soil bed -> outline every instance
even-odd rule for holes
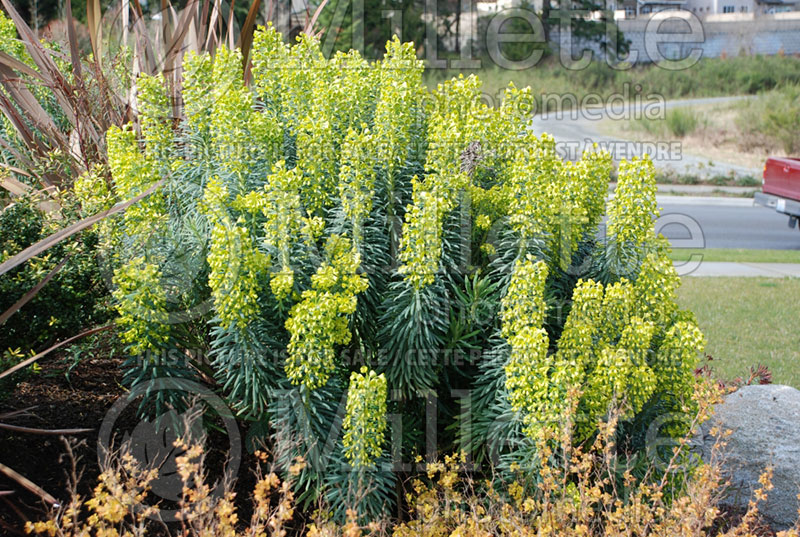
[[[72,359],[66,354],[54,354],[43,359],[39,373],[26,373],[0,402],[0,413],[29,409],[29,414],[6,419],[7,423],[19,426],[48,429],[92,428],[91,432],[69,436],[75,441],[74,450],[82,476],[77,491],[85,498],[91,494],[100,472],[97,451],[98,431],[108,411],[127,391],[122,384],[122,357],[112,357],[111,346],[103,342],[69,371]],[[71,462],[67,458],[65,444],[59,436],[21,433],[0,429],[0,461],[39,486],[60,501],[69,500]],[[0,534],[13,534],[21,530],[26,520],[40,520],[45,517],[46,509],[39,497],[27,491],[14,481],[0,474],[0,490],[14,490],[13,496],[0,497]],[[249,492],[256,484],[252,471],[256,463],[255,456],[243,451],[236,488],[240,519],[250,520]],[[206,466],[212,483],[223,467],[229,442],[225,435],[213,430],[208,433]],[[115,421],[115,430],[130,431],[139,423],[133,403]],[[240,422],[239,428],[242,439],[247,435]],[[164,533],[154,526],[152,535]]]

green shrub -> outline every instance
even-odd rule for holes
[[[637,129],[650,135],[659,137],[670,136],[681,138],[689,135],[695,132],[699,126],[701,122],[700,118],[694,110],[687,108],[672,108],[667,111],[664,119],[636,119],[632,121],[632,126]]]
[[[699,124],[699,120],[697,114],[693,110],[684,108],[676,108],[667,112],[665,119],[667,128],[672,135],[680,138],[692,134],[697,128]]]
[[[163,375],[202,378],[198,370],[215,375],[220,390],[242,419],[252,420],[284,470],[300,455],[309,462],[295,483],[301,502],[325,501],[342,517],[347,506],[364,515],[385,512],[395,500],[393,457],[463,450],[477,461],[496,456],[503,468],[535,457],[537,440],[558,431],[589,442],[609,408],[626,402],[625,423],[646,427],[657,414],[688,409],[702,337],[688,313],[679,311],[673,298],[678,279],[652,226],[656,209],[654,167],[646,159],[621,163],[615,199],[605,206],[612,161],[608,152],[588,152],[578,163],[560,160],[552,137],[535,137],[526,126],[532,93],[509,86],[501,108],[483,105],[477,77],[452,79],[430,93],[422,85],[422,66],[411,44],[389,41],[384,59],[371,65],[352,52],[325,61],[315,40],[305,35],[289,48],[274,30],[257,31],[252,54],[252,88],[243,85],[240,52],[221,48],[214,57],[187,55],[183,82],[183,118],[174,122],[162,79],[144,76],[139,78],[140,128],[111,129],[107,135],[113,190],[89,173],[77,182],[85,204],[94,208],[129,198],[162,181],[164,186],[101,229],[101,241],[117,264],[114,278],[122,335],[133,355],[126,376],[134,385]],[[210,365],[159,360],[174,348],[210,350]],[[607,216],[607,238],[596,238],[604,212]]]
[[[81,330],[108,318],[109,312],[103,301],[108,292],[95,253],[97,233],[85,232],[50,248],[43,254],[12,270],[0,278],[0,312],[4,312],[42,281],[63,260],[64,264],[38,293],[3,324],[0,333],[0,349],[40,350],[58,340],[75,335]],[[53,196],[47,199],[59,199],[62,203],[60,212],[46,213],[40,206],[41,198],[36,196],[18,197],[0,212],[0,263],[77,219],[78,215],[66,198]]]
[[[800,85],[786,87],[779,91],[775,92],[775,98],[770,101],[770,109],[764,119],[761,129],[763,133],[776,139],[788,156],[794,156],[800,149]]]
[[[746,143],[750,145],[761,146],[766,148],[779,147],[789,156],[795,155],[800,149],[800,85],[796,84],[764,93],[755,99],[742,103],[740,112],[737,118],[737,124],[747,138]]]

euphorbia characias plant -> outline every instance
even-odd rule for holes
[[[395,501],[396,469],[407,472],[415,456],[464,450],[474,462],[496,455],[501,466],[531,456],[541,435],[568,432],[576,443],[590,440],[610,406],[625,403],[630,424],[689,406],[695,363],[704,341],[689,313],[679,311],[674,299],[678,278],[652,228],[656,213],[654,171],[648,159],[620,163],[615,197],[606,203],[612,161],[608,152],[589,151],[577,162],[562,161],[551,136],[536,137],[527,127],[533,101],[530,91],[509,85],[500,108],[485,106],[477,77],[455,78],[430,91],[422,85],[422,66],[409,42],[388,41],[384,59],[370,63],[353,52],[324,59],[315,39],[304,34],[290,47],[271,27],[257,30],[251,54],[250,85],[243,80],[241,52],[222,47],[214,55],[186,55],[181,103],[170,103],[162,78],[139,76],[138,125],[107,133],[112,185],[99,184],[101,174],[85,174],[76,185],[87,207],[101,207],[139,194],[160,180],[162,187],[102,230],[114,269],[121,336],[140,357],[129,363],[128,380],[134,384],[167,375],[216,380],[216,388],[286,466],[299,455],[309,461],[297,483],[302,499],[326,501],[335,510],[354,508],[364,515],[387,511]],[[171,363],[149,358],[173,349],[206,351],[211,361]],[[597,234],[604,213],[607,235]]]

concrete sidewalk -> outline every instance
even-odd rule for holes
[[[739,207],[755,207],[753,198],[716,196],[688,195],[673,195],[657,193],[656,200],[658,205],[697,205],[716,206]],[[614,199],[614,191],[609,191],[606,200]]]
[[[680,184],[666,184],[660,183],[656,185],[657,187],[657,196],[662,196],[676,199],[697,197],[701,197],[708,200],[731,199],[736,201],[753,203],[753,197],[754,193],[760,191],[762,187],[720,186],[705,184],[688,185]],[[613,193],[617,187],[617,183],[609,183],[609,196],[613,197]]]
[[[678,196],[657,194],[656,197],[657,204],[662,205],[690,205],[695,206],[697,205],[723,207],[755,207],[753,198],[729,197],[701,196]]]
[[[659,195],[682,195],[703,196],[726,197],[719,194],[723,193],[728,194],[728,197],[733,196],[739,197],[743,199],[749,199],[752,203],[753,193],[761,190],[761,186],[746,187],[740,186],[721,186],[705,184],[690,185],[678,184],[657,184],[657,191]]]
[[[800,277],[800,263],[763,263],[741,262],[689,262],[675,263],[676,269],[681,276],[704,277],[717,277],[721,276],[742,277],[770,277],[774,278],[791,277]]]

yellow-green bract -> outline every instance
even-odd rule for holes
[[[382,451],[382,442],[386,425],[386,407],[387,383],[384,375],[379,375],[363,366],[359,373],[355,372],[351,374],[347,397],[346,412],[343,424],[344,432],[343,439],[344,453],[348,460],[357,467],[369,465]]]
[[[132,345],[131,352],[136,355],[147,351],[158,352],[169,339],[169,333],[166,325],[167,321],[166,302],[165,295],[160,283],[161,273],[155,265],[148,263],[141,257],[136,257],[117,270],[114,277],[115,290],[113,295],[118,302],[119,317],[118,322],[123,331],[121,335],[122,340]]]

